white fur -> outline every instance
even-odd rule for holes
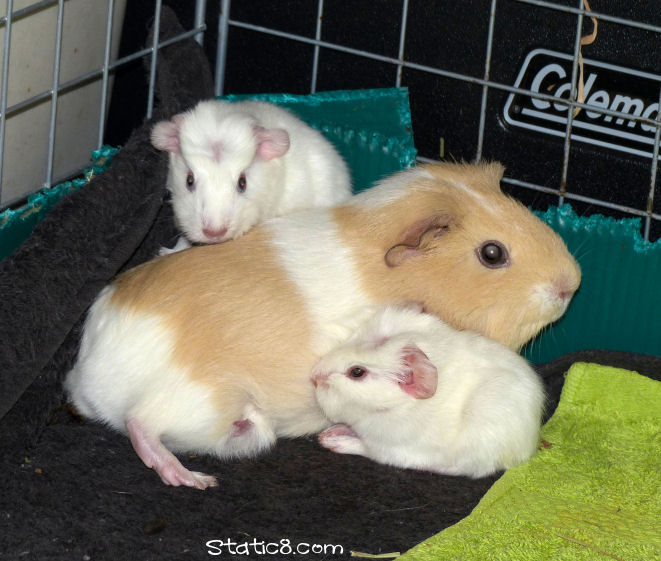
[[[473,198],[476,204],[480,205],[483,210],[489,213],[494,213],[494,209],[489,206],[489,202],[479,193],[472,189],[463,182],[455,181],[449,181],[453,186],[462,191]]]
[[[259,417],[255,408],[248,404],[243,409],[244,417],[254,422],[257,431],[251,431],[240,439],[232,439],[229,431],[218,432],[219,421],[222,416],[209,400],[209,387],[193,382],[186,370],[175,367],[172,358],[172,333],[163,326],[160,318],[142,313],[128,315],[110,302],[115,287],[111,285],[104,289],[90,310],[83,335],[77,363],[65,380],[65,389],[78,411],[87,418],[103,422],[126,434],[126,421],[131,418],[139,419],[152,435],[160,439],[173,451],[190,451],[211,453],[220,457],[247,455],[267,448],[275,442],[274,429]]]
[[[307,208],[332,206],[346,199],[351,193],[351,178],[346,163],[332,145],[323,135],[284,109],[264,102],[248,101],[233,103],[213,100],[200,102],[193,110],[175,117],[172,122],[157,123],[152,134],[152,142],[158,147],[170,151],[168,181],[176,222],[190,242],[213,243],[238,237],[264,219]],[[260,156],[256,127],[286,132],[289,138],[289,147],[283,155],[268,160]],[[228,229],[221,239],[210,238],[203,229],[213,230]],[[247,188],[242,194],[236,189],[240,174],[246,174]],[[191,192],[187,187],[186,180],[189,172],[193,173],[196,188]],[[178,135],[178,143],[171,144],[173,129]]]
[[[328,439],[320,438],[323,444],[340,452],[361,454],[380,462],[402,467],[422,469],[454,475],[480,477],[518,464],[530,458],[537,448],[544,397],[543,387],[538,376],[523,358],[500,344],[473,333],[455,331],[437,318],[408,308],[386,307],[373,316],[344,343],[323,357],[313,371],[318,402],[331,421],[348,425],[358,437],[338,436],[333,428],[327,430]],[[412,343],[422,350],[438,370],[438,387],[429,399],[417,399],[404,392],[389,374],[401,368],[402,349]],[[353,380],[345,373],[357,364],[369,370],[365,379]]]
[[[269,222],[266,226],[271,235],[271,244],[276,248],[278,257],[289,278],[295,282],[306,302],[306,308],[315,326],[313,346],[316,354],[321,355],[348,336],[364,313],[369,313],[369,300],[358,280],[359,276],[355,266],[354,257],[349,249],[341,243],[339,231],[329,211],[320,211],[312,213],[300,213]]]
[[[537,306],[542,314],[558,318],[565,314],[570,301],[564,298],[559,295],[557,286],[551,282],[544,283],[539,283],[533,286],[530,291],[530,302]]]

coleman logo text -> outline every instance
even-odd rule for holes
[[[642,120],[659,120],[659,95],[661,91],[661,76],[592,60],[584,59],[584,102],[596,110],[582,110],[574,117],[571,136],[573,140],[641,156],[652,157],[656,125]],[[516,80],[515,87],[568,100],[571,90],[572,56],[544,49],[536,49],[527,56]],[[540,99],[530,95],[510,94],[505,104],[503,115],[505,123],[511,126],[560,137],[565,137],[568,114],[567,104]],[[620,115],[611,115],[598,110],[609,110]]]

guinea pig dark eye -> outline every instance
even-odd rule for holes
[[[239,178],[237,184],[237,191],[240,193],[244,193],[247,187],[247,182],[245,174],[242,173]]]
[[[479,260],[485,267],[492,268],[500,268],[510,265],[509,256],[507,251],[503,244],[497,241],[487,241],[480,246],[476,251]]]
[[[189,171],[186,180],[187,189],[192,192],[195,188],[195,180],[194,175],[193,173]]]
[[[355,379],[360,379],[364,377],[367,373],[366,369],[362,367],[358,366],[353,366],[355,367],[350,368],[347,372],[348,377]]]

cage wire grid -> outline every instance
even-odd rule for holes
[[[409,69],[475,85],[482,89],[475,159],[479,161],[483,157],[488,94],[491,90],[524,96],[566,107],[566,124],[563,136],[564,146],[560,185],[550,186],[506,176],[503,181],[511,185],[554,196],[559,204],[573,200],[616,211],[624,215],[644,218],[644,238],[648,239],[652,220],[661,222],[661,214],[655,213],[653,209],[661,141],[661,112],[652,118],[588,104],[577,99],[580,76],[581,39],[584,35],[584,20],[588,18],[661,34],[661,27],[630,19],[590,10],[583,0],[577,0],[574,7],[543,0],[512,0],[518,3],[568,14],[577,18],[571,70],[571,90],[567,99],[493,80],[491,76],[494,30],[498,23],[498,0],[491,1],[482,75],[471,75],[407,60],[405,50],[409,0],[402,0],[398,57],[391,57],[322,40],[324,0],[317,0],[317,16],[314,37],[303,36],[231,18],[231,0],[221,0],[215,73],[216,94],[231,93],[224,91],[225,71],[228,58],[228,30],[233,27],[290,40],[314,46],[309,90],[311,94],[317,91],[318,64],[321,48],[393,65],[393,87],[403,86],[403,69]],[[138,58],[151,55],[147,118],[153,107],[155,71],[159,49],[192,36],[201,44],[206,27],[204,20],[206,0],[196,0],[194,27],[178,36],[160,43],[155,39],[152,45],[115,61],[110,62],[110,47],[114,0],[108,0],[105,59],[101,67],[66,82],[59,83],[59,54],[62,41],[61,28],[64,0],[44,0],[14,12],[12,0],[7,0],[7,16],[0,18],[0,26],[5,28],[4,51],[0,89],[0,154],[4,153],[5,117],[50,99],[51,107],[47,169],[43,187],[49,187],[65,178],[53,178],[52,161],[55,139],[55,122],[58,95],[93,80],[102,79],[103,85],[99,108],[99,129],[98,148],[102,144],[109,77],[115,69]],[[652,146],[647,207],[637,208],[571,192],[567,187],[570,149],[574,127],[574,114],[578,109],[653,127],[654,135]],[[12,23],[41,9],[56,4],[58,8],[58,33],[54,47],[56,55],[51,88],[7,108],[6,100]],[[154,25],[158,29],[162,4],[161,0],[155,0]],[[2,161],[0,157],[0,195],[2,182]],[[661,107],[661,80],[658,100]],[[420,161],[434,161],[421,157]]]
[[[321,40],[324,0],[318,0],[318,18],[315,39],[230,18],[231,0],[223,0],[221,18],[219,22],[219,41],[224,44],[218,48],[224,56],[218,58],[216,72],[217,95],[223,94],[224,66],[226,61],[228,28],[231,26],[295,41],[314,46],[314,58],[310,87],[310,93],[316,92],[319,50],[323,48],[394,65],[393,86],[402,86],[402,71],[406,68],[472,84],[482,87],[482,93],[475,160],[481,160],[485,141],[485,126],[489,89],[526,96],[543,101],[565,106],[567,114],[565,131],[563,136],[564,146],[560,186],[551,187],[506,176],[503,181],[508,184],[557,197],[558,204],[574,200],[613,210],[626,215],[644,218],[644,239],[649,240],[651,220],[661,221],[661,214],[653,212],[653,207],[660,150],[661,128],[661,114],[658,110],[656,119],[648,118],[603,107],[597,107],[577,100],[579,77],[579,59],[584,18],[590,18],[661,34],[661,27],[637,21],[594,11],[585,6],[584,0],[577,0],[575,7],[561,5],[544,0],[513,0],[519,3],[573,15],[577,18],[572,60],[571,93],[566,99],[492,80],[490,76],[494,33],[498,12],[498,0],[491,0],[487,41],[484,59],[484,73],[480,76],[469,75],[437,67],[422,65],[406,59],[404,52],[409,4],[408,0],[402,0],[401,27],[398,58],[394,58]],[[572,192],[567,189],[570,147],[572,142],[574,112],[579,108],[614,118],[632,121],[654,127],[647,208],[643,210]],[[419,156],[419,161],[438,161]],[[661,107],[661,82],[659,82],[659,104]]]
[[[61,52],[63,39],[62,28],[64,16],[65,0],[43,0],[14,11],[14,0],[6,0],[6,15],[0,18],[0,28],[5,28],[2,67],[2,76],[0,82],[0,201],[2,197],[6,120],[13,115],[29,109],[41,103],[50,102],[50,112],[46,169],[43,183],[33,189],[49,188],[81,172],[88,164],[87,162],[78,169],[57,177],[53,176],[58,95],[81,87],[95,80],[102,80],[101,95],[98,105],[98,138],[96,146],[90,146],[90,151],[102,147],[106,121],[106,110],[110,87],[110,76],[117,69],[147,55],[151,55],[146,118],[151,117],[154,101],[156,67],[159,49],[193,37],[201,44],[206,26],[204,19],[206,0],[195,0],[195,16],[193,28],[166,40],[158,41],[162,0],[155,0],[154,19],[154,39],[151,45],[114,61],[110,60],[111,46],[114,18],[115,0],[108,0],[105,33],[104,53],[102,66],[63,82],[59,80],[60,74]],[[52,6],[57,6],[57,23],[55,43],[53,47],[55,53],[53,68],[51,87],[8,107],[7,101],[12,24],[20,20]],[[5,201],[0,206],[0,210],[24,200],[24,195],[16,199]]]

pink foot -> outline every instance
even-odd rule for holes
[[[348,425],[338,424],[327,429],[319,435],[318,440],[323,447],[327,448],[336,453],[362,455],[366,455],[366,450],[362,442],[356,433]]]
[[[129,418],[126,423],[131,442],[137,454],[147,467],[154,469],[165,484],[176,486],[182,485],[203,490],[209,487],[218,485],[215,477],[186,469],[179,461],[161,442],[157,437],[152,436],[136,418]]]

